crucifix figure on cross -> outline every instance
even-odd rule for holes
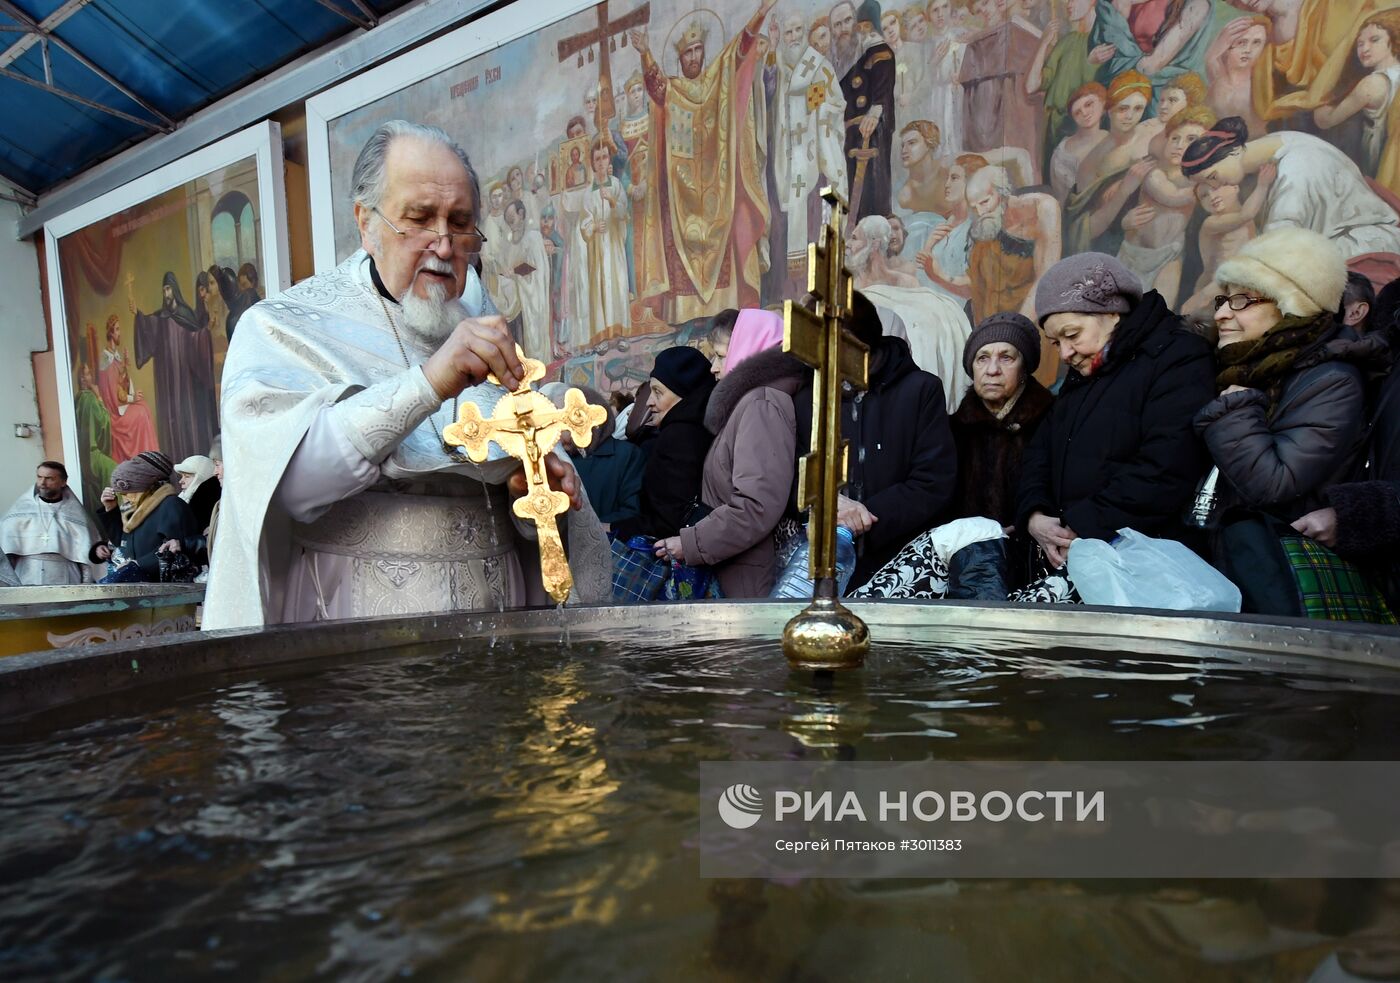
[[[849,446],[841,437],[841,399],[843,382],[861,391],[867,387],[869,349],[850,332],[854,283],[844,264],[846,202],[833,187],[825,187],[821,195],[831,208],[828,220],[822,225],[818,242],[808,245],[808,292],[811,307],[789,300],[785,302],[783,350],[814,368],[811,450],[800,462],[798,473],[798,508],[809,508],[810,574],[815,586],[813,604],[786,624],[783,639],[784,652],[794,667],[824,669],[860,667],[870,642],[865,624],[839,602],[836,578],[836,514],[838,493],[846,482]]]
[[[483,418],[478,407],[469,401],[460,407],[459,420],[444,429],[444,440],[454,446],[464,447],[472,460],[479,463],[487,459],[489,442],[495,442],[505,453],[522,461],[528,492],[513,503],[515,515],[536,525],[543,583],[550,596],[560,605],[567,599],[573,581],[555,519],[569,510],[569,495],[549,488],[543,460],[567,430],[578,447],[588,447],[595,427],[607,420],[606,409],[588,403],[579,388],[567,389],[564,409],[558,408],[546,397],[530,386],[545,377],[545,364],[525,357],[518,345],[516,354],[526,372],[519,388],[501,397],[490,418]],[[500,385],[493,374],[487,381]]]

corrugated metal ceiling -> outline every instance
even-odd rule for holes
[[[298,57],[405,5],[411,0],[0,0],[0,175],[26,193],[38,195],[130,145],[156,133],[168,132],[191,114]]]

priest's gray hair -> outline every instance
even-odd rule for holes
[[[472,194],[474,210],[479,210],[481,200],[478,176],[465,150],[440,127],[396,119],[381,124],[373,133],[360,152],[353,169],[351,191],[353,201],[371,209],[378,208],[385,190],[387,157],[391,144],[398,138],[409,138],[446,147],[458,158],[467,173]]]

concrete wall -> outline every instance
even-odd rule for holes
[[[56,417],[47,423],[53,430],[52,434],[41,433],[33,356],[48,349],[40,286],[40,269],[33,241],[16,241],[12,235],[0,235],[0,353],[0,461],[0,510],[7,510],[11,502],[28,486],[32,486],[35,466],[45,458],[45,437],[50,446],[61,446]],[[19,217],[19,205],[0,200],[0,228],[12,228]],[[15,423],[36,424],[31,438],[16,438]]]

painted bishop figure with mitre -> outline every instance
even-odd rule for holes
[[[675,46],[682,76],[669,78],[653,58],[644,30],[632,30],[628,35],[641,56],[646,91],[659,110],[656,145],[649,162],[650,184],[661,197],[659,233],[666,266],[648,275],[665,278],[665,284],[637,283],[639,297],[665,291],[664,318],[675,324],[725,308],[760,307],[760,281],[769,264],[767,244],[770,218],[763,162],[768,140],[763,100],[754,100],[754,80],[760,68],[759,40],[766,16],[777,0],[760,0],[757,10],[738,36],[725,45],[715,60],[706,65],[707,29],[698,16],[685,25]]]

